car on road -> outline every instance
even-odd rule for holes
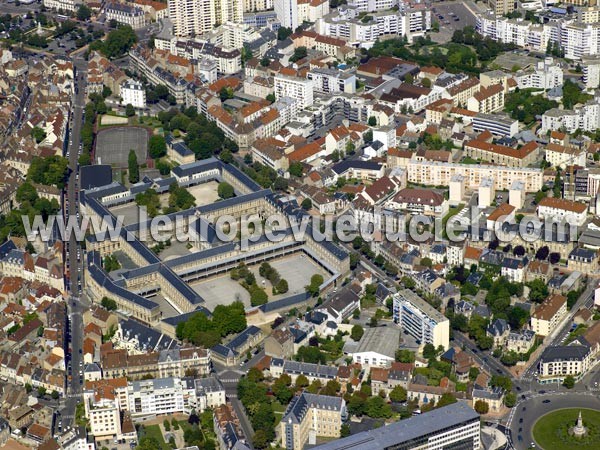
[[[526,407],[524,405],[522,408],[522,411],[526,411]]]
[[[523,418],[520,418],[519,423],[523,423]]]
[[[520,443],[523,439],[521,435],[518,435],[518,440]]]
[[[548,399],[544,399],[542,403],[547,404],[551,402],[552,401]]]
[[[545,390],[541,390],[540,389],[539,394],[544,394],[547,392]]]

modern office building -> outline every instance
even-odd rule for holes
[[[519,133],[519,122],[505,115],[493,114],[478,113],[472,118],[473,130],[477,132],[482,132],[488,130],[494,135],[512,137]]]
[[[464,402],[458,402],[405,420],[399,421],[389,425],[355,434],[345,438],[332,441],[313,448],[317,450],[393,450],[402,449],[439,450],[443,449],[462,450],[477,450],[482,448],[480,437],[480,416]]]
[[[431,343],[436,347],[441,346],[446,350],[449,348],[449,321],[445,316],[416,294],[408,289],[404,289],[393,296],[393,318],[395,323],[399,324],[402,328],[416,339],[422,344]]]

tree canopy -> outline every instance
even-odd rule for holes
[[[39,157],[33,157],[27,176],[28,181],[41,184],[55,186],[60,189],[64,188],[68,170],[68,160],[60,156],[53,155],[45,158]]]
[[[136,35],[133,29],[128,25],[121,25],[109,32],[105,40],[97,40],[91,43],[89,47],[91,51],[97,50],[109,59],[113,59],[118,58],[126,54],[137,41]]]
[[[167,151],[166,142],[164,137],[160,135],[152,135],[149,140],[148,147],[149,154],[152,159],[157,159],[166,155]]]
[[[233,197],[235,194],[234,189],[229,183],[225,182],[221,182],[218,186],[218,193],[219,197],[223,199],[227,199]]]
[[[178,324],[176,331],[178,339],[184,339],[194,344],[209,348],[221,342],[221,338],[230,334],[238,333],[244,330],[247,326],[243,302],[237,301],[229,305],[217,305],[213,312],[212,318],[208,319],[204,313],[200,312],[193,315],[185,322]]]

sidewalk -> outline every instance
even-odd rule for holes
[[[489,450],[495,450],[504,447],[507,443],[507,439],[505,435],[499,430],[495,428],[489,427],[482,427],[481,433],[490,439],[485,439],[485,445],[489,440],[489,445],[485,446],[484,444],[484,449]]]

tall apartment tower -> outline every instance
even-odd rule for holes
[[[512,13],[514,11],[515,1],[513,0],[488,0],[488,5],[492,10],[493,13],[497,16],[502,16],[506,14]]]
[[[174,32],[175,36],[189,36],[194,35],[198,36],[208,32],[216,26],[228,22],[234,22],[239,23],[243,22],[243,0],[168,0],[169,17],[173,24]]]
[[[298,26],[298,7],[297,0],[274,0],[274,7],[277,18],[281,23],[281,26],[289,28],[294,32]]]

